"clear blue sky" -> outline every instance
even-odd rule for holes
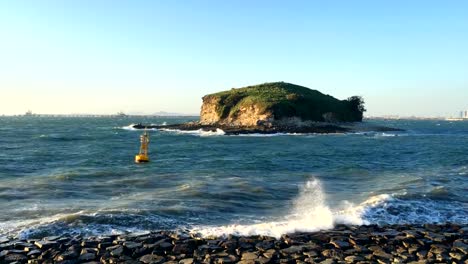
[[[187,113],[198,113],[201,105],[201,97],[206,94],[235,87],[274,81],[285,81],[316,89],[341,99],[354,95],[363,95],[368,110],[367,115],[383,115],[388,114],[430,116],[448,116],[468,107],[468,1],[249,1],[170,1],[66,1],[13,0],[0,2],[0,114],[20,114],[30,109],[37,113],[114,113],[118,111],[149,113],[160,111]]]

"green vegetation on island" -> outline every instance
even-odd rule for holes
[[[235,119],[240,113],[242,109],[248,109],[255,105],[256,114],[270,114],[276,120],[294,117],[299,118],[304,121],[341,122],[361,122],[365,111],[363,98],[359,96],[354,96],[350,97],[346,100],[340,100],[312,89],[294,84],[283,82],[273,82],[250,86],[242,88],[233,88],[230,90],[207,95],[203,99],[204,102],[217,102],[216,112],[220,120]]]

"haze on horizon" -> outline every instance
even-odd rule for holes
[[[100,114],[113,114],[118,112],[150,114],[160,111],[195,114],[199,112],[203,95],[227,89],[266,82],[285,81],[315,89],[341,99],[356,95],[364,96],[368,115],[433,116],[455,116],[468,106],[468,1],[287,1],[154,1],[32,1],[18,1],[0,2],[0,30],[2,37],[0,44],[0,115],[22,114],[29,109],[36,113],[49,114],[89,113]]]

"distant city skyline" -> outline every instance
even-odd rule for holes
[[[305,1],[172,1],[60,1],[56,0],[44,1],[21,0],[0,2],[0,30],[2,34],[0,45],[0,115],[19,115],[29,110],[39,114],[114,114],[118,112],[149,114],[161,111],[186,114],[198,114],[204,94],[266,82],[283,81],[305,86],[342,99],[355,95],[363,96],[367,110],[365,116],[381,116],[388,115],[434,117],[456,117],[468,108],[468,11],[468,1],[331,1],[327,2]]]

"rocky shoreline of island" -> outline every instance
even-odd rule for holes
[[[130,126],[135,129],[149,129],[166,130],[195,131],[200,130],[206,132],[215,132],[222,130],[225,135],[259,134],[274,134],[278,133],[299,134],[320,134],[343,133],[371,132],[391,132],[404,131],[401,129],[396,128],[360,123],[338,123],[316,122],[311,122],[306,125],[282,124],[277,124],[273,125],[269,124],[252,126],[243,126],[228,124],[203,124],[199,122],[187,122],[189,123],[160,125],[134,124]]]
[[[468,258],[468,225],[449,224],[399,225],[378,226],[374,225],[353,226],[337,225],[331,230],[312,232],[301,232],[284,235],[279,238],[264,236],[240,236],[230,235],[222,237],[202,237],[196,234],[168,231],[164,231],[93,237],[71,236],[52,236],[39,239],[17,239],[0,237],[0,263],[151,263],[169,263],[173,264],[208,263],[364,263],[466,263]]]

